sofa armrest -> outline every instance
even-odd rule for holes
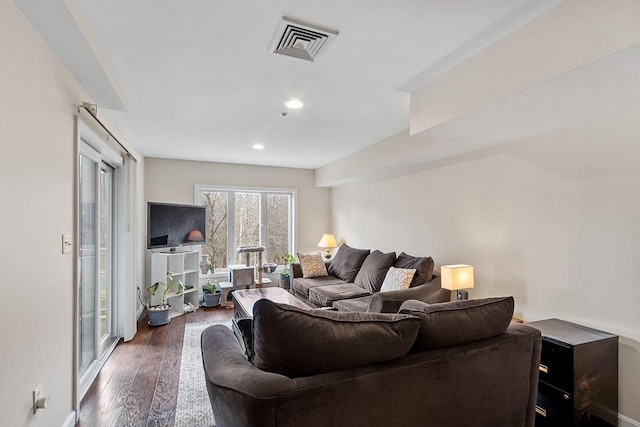
[[[293,273],[292,276],[294,278],[302,278],[303,276],[301,264],[298,262],[296,262],[291,264],[291,272]]]
[[[440,276],[435,276],[431,281],[411,288],[400,290],[374,293],[369,301],[368,312],[391,313],[396,313],[403,302],[410,299],[422,301],[430,304],[434,303],[447,302],[451,300],[451,291],[441,288]]]
[[[293,390],[295,386],[294,381],[285,376],[260,370],[247,360],[242,348],[235,335],[228,327],[221,325],[214,325],[205,329],[201,336],[201,347],[206,380],[211,385],[225,389],[231,389],[238,393],[251,397],[262,398],[273,396],[284,392]],[[239,377],[248,380],[239,382]]]
[[[274,413],[277,402],[276,396],[295,390],[295,381],[285,376],[260,370],[247,360],[237,339],[230,329],[222,325],[215,325],[205,329],[201,336],[201,345],[206,385],[209,398],[216,420],[216,425],[246,427],[258,425],[256,420],[264,420],[265,414]],[[266,421],[261,425],[276,425]]]

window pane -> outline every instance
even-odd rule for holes
[[[96,295],[96,270],[97,266],[96,251],[96,176],[97,164],[92,160],[80,154],[80,249],[80,291],[79,295],[81,310],[79,322],[80,334],[80,374],[84,373],[96,356],[95,349]]]
[[[227,238],[228,234],[227,219],[227,209],[228,201],[226,192],[203,192],[201,198],[201,204],[207,207],[207,232],[208,234],[207,239],[208,243],[203,246],[202,253],[210,256],[213,264],[218,268],[223,268],[227,267]]]
[[[100,293],[99,298],[100,320],[100,336],[101,341],[109,338],[111,334],[110,320],[111,290],[111,276],[110,272],[111,260],[111,216],[112,208],[111,197],[112,193],[111,172],[101,169],[100,172],[100,195],[101,199],[100,210],[100,222],[99,226],[100,238],[100,270],[99,281]]]
[[[293,199],[293,194],[289,192],[274,192],[255,190],[217,190],[213,188],[209,190],[200,188],[200,204],[206,206],[208,218],[207,243],[202,249],[202,253],[211,257],[217,268],[226,268],[228,262],[235,264],[246,264],[246,254],[237,254],[236,247],[246,245],[261,245],[267,249],[263,255],[263,262],[275,262],[280,264],[285,253],[292,252],[291,239],[294,231],[289,227],[293,227],[291,215]],[[253,254],[250,258],[251,265],[258,261],[258,257]]]
[[[260,195],[257,193],[247,193],[237,192],[235,195],[235,222],[234,226],[235,238],[235,247],[243,245],[260,245]],[[236,264],[245,264],[245,254],[236,254]]]
[[[282,263],[282,256],[289,252],[289,210],[290,196],[286,194],[267,194],[267,233],[266,254],[268,262]]]

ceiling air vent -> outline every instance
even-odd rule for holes
[[[318,57],[326,48],[332,39],[339,34],[337,31],[321,27],[306,23],[287,17],[283,17],[279,25],[271,45],[271,52],[311,61],[315,61]]]

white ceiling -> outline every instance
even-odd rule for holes
[[[247,1],[227,0],[205,1],[49,1],[15,0],[16,4],[99,104],[99,110],[144,156],[207,161],[309,168],[317,168],[409,128],[409,93],[557,4],[557,0],[544,1],[506,0],[447,1]],[[282,15],[341,31],[316,63],[270,53],[268,49]],[[302,110],[287,110],[283,103],[290,98],[298,98],[306,104]],[[250,147],[258,141],[267,146],[259,153]]]

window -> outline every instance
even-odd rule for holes
[[[231,264],[245,264],[244,255],[236,252],[237,246],[248,245],[260,245],[266,248],[263,254],[263,262],[281,263],[282,256],[287,253],[293,253],[294,229],[294,204],[295,190],[265,189],[223,189],[212,187],[197,186],[196,191],[197,202],[207,207],[207,244],[202,247],[202,253],[209,255],[217,268],[225,268]]]

